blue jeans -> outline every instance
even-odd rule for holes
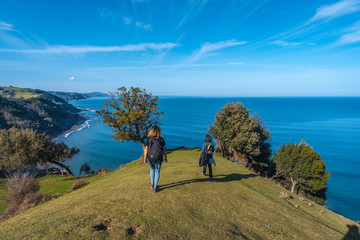
[[[155,163],[151,163],[153,162],[149,161],[150,169],[150,174],[151,184],[155,187],[157,187],[159,181],[160,175],[160,170],[162,163],[162,161],[158,161]]]

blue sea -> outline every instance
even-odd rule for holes
[[[331,173],[327,193],[328,201],[326,205],[329,209],[355,221],[360,219],[360,97],[350,97],[264,98],[207,98],[185,97],[161,97],[159,107],[164,113],[161,126],[168,148],[173,148],[181,146],[192,147],[197,147],[202,145],[208,127],[214,120],[215,115],[226,103],[239,101],[243,103],[245,107],[260,116],[272,134],[272,147],[275,152],[281,144],[292,142],[298,143],[304,140],[321,155],[328,169]],[[57,139],[69,145],[78,147],[81,151],[75,158],[67,163],[74,172],[78,174],[81,165],[87,163],[95,171],[101,168],[114,169],[121,165],[139,158],[142,150],[141,145],[133,142],[116,142],[111,139],[111,129],[103,124],[94,111],[104,107],[105,98],[91,98],[84,100],[71,102],[74,106],[88,110],[84,113],[88,121],[71,133]]]

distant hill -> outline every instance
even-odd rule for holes
[[[86,186],[28,210],[21,214],[0,223],[0,239],[130,239],[235,239],[284,239],[314,239],[318,240],[341,239],[359,239],[359,225],[352,221],[321,206],[288,191],[242,167],[215,154],[214,178],[203,177],[198,166],[199,149],[178,149],[168,154],[168,163],[164,163],[161,170],[160,191],[155,194],[150,187],[149,164],[142,164],[142,160],[135,161],[123,166],[116,170],[96,178],[86,178],[92,182]],[[52,180],[41,185],[40,192],[56,194],[55,190],[67,191],[75,177],[67,177],[62,183]]]
[[[45,91],[11,87],[0,87],[0,128],[7,129],[14,127],[23,129],[26,128],[30,128],[40,133],[45,133],[53,137],[69,129],[74,125],[79,123],[85,119],[77,113],[81,111],[70,104],[69,104],[63,99]]]
[[[69,92],[51,91],[48,92],[64,99],[66,101],[73,101],[85,99],[95,97],[106,97],[109,95],[104,93],[98,92],[85,93]]]

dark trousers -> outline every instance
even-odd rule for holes
[[[203,173],[206,174],[206,169],[207,165],[209,169],[209,177],[212,178],[213,177],[212,170],[212,165],[207,163],[204,163],[203,168]]]

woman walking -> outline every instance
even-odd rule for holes
[[[155,193],[159,190],[158,185],[159,180],[160,176],[160,171],[163,159],[166,163],[167,162],[167,158],[165,146],[165,141],[162,136],[160,127],[156,126],[152,126],[148,135],[145,145],[146,146],[144,152],[144,163],[149,163],[150,167],[150,171],[151,189],[152,187]]]
[[[215,150],[214,144],[212,143],[212,139],[210,135],[206,135],[205,139],[205,143],[203,145],[201,153],[200,162],[200,166],[203,166],[202,176],[206,176],[206,169],[208,166],[209,170],[209,176],[211,180],[213,178],[212,165],[213,163],[216,167],[216,165],[215,161],[213,157],[213,153]]]

